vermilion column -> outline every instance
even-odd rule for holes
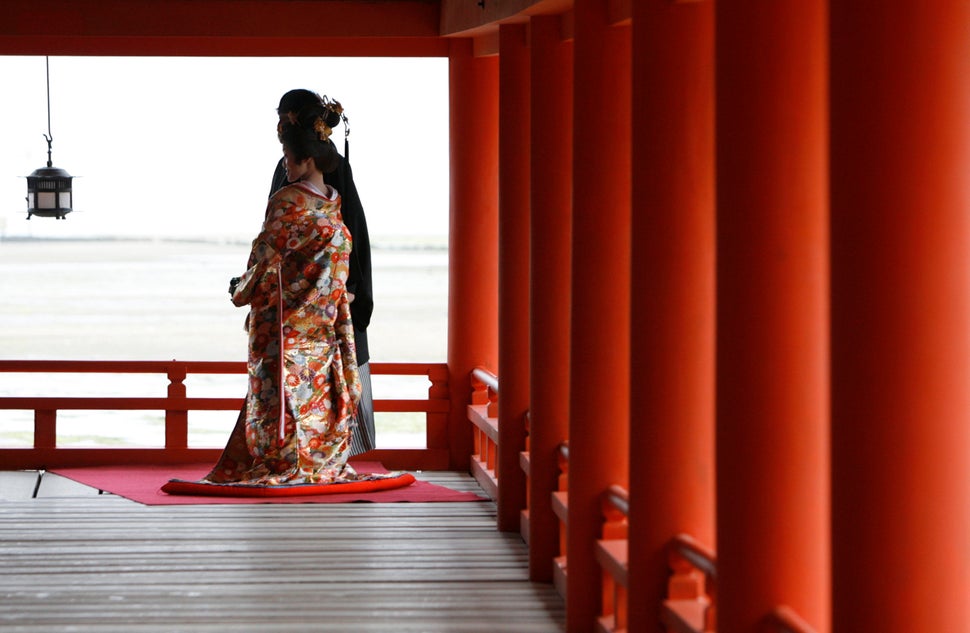
[[[551,494],[558,487],[557,447],[568,437],[569,369],[572,197],[572,43],[561,39],[561,19],[556,16],[537,16],[530,23],[531,83],[531,279],[530,440],[529,515],[529,556],[530,578],[536,581],[551,582],[553,560],[559,553],[559,521],[552,509]]]
[[[970,309],[970,5],[966,2],[905,0],[865,7],[852,3],[832,3],[832,99],[833,456],[833,620],[835,632],[961,631],[970,626]]]
[[[470,400],[470,372],[479,365],[497,372],[498,186],[498,63],[495,57],[473,57],[471,40],[460,39],[452,41],[449,58],[450,146],[451,161],[450,201],[448,359],[451,400],[448,437],[451,469],[468,469],[473,437],[466,408]]]
[[[569,488],[567,630],[574,633],[592,631],[600,605],[600,569],[594,558],[595,541],[601,536],[602,518],[601,497],[611,484],[627,485],[629,424],[630,226],[630,142],[631,74],[630,26],[609,26],[608,3],[597,0],[576,0],[575,7],[573,205],[570,388],[570,441]]]
[[[827,20],[825,0],[758,0],[745,3],[716,3],[717,167],[717,484],[718,630],[722,633],[754,631],[773,608],[783,603],[796,611],[819,633],[830,630],[829,441],[828,300]]]
[[[629,631],[663,631],[658,614],[670,575],[665,547],[676,534],[685,532],[712,549],[715,545],[714,377],[715,339],[714,1],[674,4],[667,0],[646,0],[633,4],[633,176],[631,333],[630,484],[629,596]]]
[[[499,115],[500,119],[499,150],[499,363],[500,395],[498,408],[499,426],[499,442],[497,468],[499,483],[498,512],[498,529],[504,531],[520,530],[520,513],[526,506],[526,478],[520,464],[520,454],[525,448],[525,415],[529,407],[529,330],[530,174],[529,57],[526,25],[502,25],[499,30],[500,46],[499,71]]]

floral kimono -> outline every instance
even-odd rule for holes
[[[262,231],[254,241],[247,269],[232,291],[232,302],[238,306],[249,305],[248,394],[239,419],[220,462],[206,478],[206,482],[269,485],[339,482],[358,478],[349,464],[351,422],[361,393],[356,362],[352,323],[346,286],[351,248],[351,235],[340,219],[340,196],[327,197],[311,186],[301,183],[279,189],[270,200]]]

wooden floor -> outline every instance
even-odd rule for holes
[[[528,581],[526,548],[518,536],[495,531],[495,505],[490,502],[445,503],[144,506],[47,473],[34,499],[35,473],[0,472],[0,629],[5,633],[91,633],[197,632],[270,633],[336,631],[344,633],[453,632],[552,632],[564,630],[564,605],[552,586]],[[419,477],[457,489],[480,491],[473,478],[458,473],[423,473]]]

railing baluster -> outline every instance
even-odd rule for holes
[[[442,412],[427,412],[426,417],[426,445],[428,449],[447,450],[448,446],[448,422],[449,416],[447,410]],[[449,375],[447,366],[432,365],[428,368],[427,374],[430,384],[428,391],[428,401],[442,401],[450,403]]]
[[[188,411],[184,409],[166,409],[165,414],[165,448],[170,449],[184,449],[188,447]],[[167,388],[167,395],[170,400],[184,401],[187,396],[186,389],[184,382],[187,376],[187,371],[184,365],[172,363],[167,373],[169,384]]]
[[[602,609],[598,622],[599,631],[606,633],[626,630],[627,622],[628,544],[628,524],[629,500],[627,490],[617,485],[609,486],[603,496],[602,505],[603,522],[602,537],[596,544],[596,556],[602,570]]]
[[[57,411],[50,409],[39,409],[34,411],[34,447],[40,449],[53,449],[56,445],[56,438],[57,432],[56,428],[57,416]]]

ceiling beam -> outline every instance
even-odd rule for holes
[[[3,18],[0,22],[0,54],[35,54],[293,56],[447,56],[447,43],[439,37],[439,3],[427,0],[284,0],[44,0],[4,0]]]
[[[561,15],[569,33],[567,39],[571,37],[572,19],[574,0],[441,0],[441,35],[446,36],[468,36],[476,38],[476,55],[487,54],[487,50],[494,54],[498,50],[491,50],[497,41],[499,25],[507,23],[523,23],[528,21],[530,17],[540,15]],[[608,22],[615,26],[632,23],[632,0],[605,0]],[[674,2],[695,1],[701,0],[670,0]]]
[[[500,23],[526,22],[531,15],[559,14],[571,10],[574,0],[441,0],[441,24],[440,31],[443,36],[468,35],[474,36],[496,30]]]
[[[155,56],[238,57],[446,57],[448,53],[448,40],[444,38],[378,38],[302,37],[183,37],[161,36],[0,36],[0,55],[103,56]]]

